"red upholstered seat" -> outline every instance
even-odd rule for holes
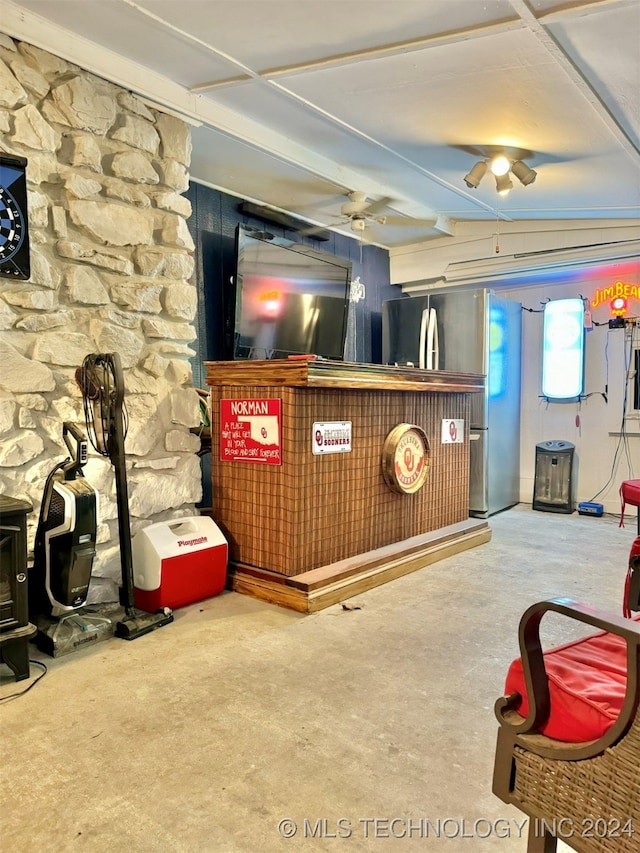
[[[574,743],[584,742],[600,738],[617,719],[623,704],[626,688],[626,643],[623,638],[606,632],[602,632],[555,648],[544,653],[545,667],[548,675],[551,709],[549,720],[541,729],[542,733],[557,740]],[[523,697],[517,712],[526,718],[529,708],[521,658],[512,662],[506,678],[505,696],[516,692]],[[640,621],[639,615],[634,621]]]

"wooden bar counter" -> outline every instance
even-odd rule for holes
[[[248,360],[228,362],[206,362],[207,384],[211,389],[212,484],[212,516],[228,538],[230,588],[305,612],[317,610],[457,552],[489,540],[492,534],[486,521],[469,518],[469,433],[470,395],[484,390],[484,376],[478,375],[316,360]],[[411,495],[392,489],[383,470],[383,449],[389,433],[401,424],[417,425],[428,438],[428,472],[423,487]],[[348,452],[313,452],[322,428],[349,424]],[[443,442],[443,421],[462,425],[463,439],[460,443]]]

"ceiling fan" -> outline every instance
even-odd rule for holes
[[[372,202],[368,202],[365,192],[353,191],[346,195],[349,200],[342,204],[339,217],[345,222],[350,222],[351,231],[360,232],[364,231],[368,223],[376,223],[382,225],[386,224],[388,217],[381,215],[376,215],[393,200],[388,197],[383,197],[376,201]]]
[[[359,191],[352,191],[346,194],[348,200],[341,205],[340,214],[331,214],[332,217],[341,220],[341,223],[350,224],[351,230],[361,235],[369,225],[422,226],[430,227],[434,226],[437,220],[436,216],[429,219],[421,219],[400,215],[386,215],[379,213],[395,201],[390,197],[385,196],[376,200],[368,201],[366,193]],[[309,235],[320,229],[316,228],[305,229],[302,235]]]

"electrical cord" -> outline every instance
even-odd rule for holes
[[[35,679],[29,686],[22,690],[0,698],[0,702],[8,701],[23,696],[37,684],[44,676],[48,670],[45,664],[36,660],[29,660],[29,664],[34,664],[43,668],[43,672],[35,678]]]
[[[536,309],[527,307],[523,305],[521,307],[522,311],[525,311],[529,313],[544,313],[544,307],[540,309]],[[603,322],[592,321],[592,325],[595,327],[600,327],[609,328],[609,321]],[[584,301],[588,301],[583,297],[582,297]],[[547,304],[545,303],[541,303],[542,305]]]
[[[605,403],[608,403],[607,391],[596,391],[594,392],[590,392],[586,394],[581,395],[579,399],[580,403],[581,402],[588,399],[593,396],[600,396],[604,399]]]
[[[623,410],[623,415],[621,427],[621,438],[631,479],[633,479],[632,461],[631,460],[628,436],[626,426],[626,420],[628,400],[628,394],[630,382],[633,344],[632,336],[630,338],[628,352],[626,346],[624,349],[625,371],[625,386]]]
[[[629,383],[631,371],[631,355],[633,339],[632,336],[629,341],[629,347],[624,346],[623,353],[625,369],[624,376],[624,389],[622,413],[620,432],[613,459],[609,478],[605,484],[589,501],[592,502],[605,491],[607,490],[612,483],[620,460],[618,458],[622,448],[623,448],[630,474],[630,478],[633,479],[633,468],[630,453],[626,428]],[[608,380],[608,337],[605,350],[607,366],[607,382]]]
[[[76,370],[76,381],[82,391],[83,405],[87,430],[91,444],[100,455],[110,457],[115,415],[114,408],[116,393],[114,368],[109,355],[94,354],[86,356],[81,367]],[[128,431],[128,413],[123,403],[122,410],[124,439]]]
[[[70,457],[68,457],[56,465],[49,473],[46,479],[43,493],[45,496],[49,495],[49,503],[45,499],[41,502],[38,525],[36,533],[36,537],[44,528],[43,526],[46,515],[48,511],[51,494],[50,489],[50,484],[56,472],[63,467],[66,463],[70,461]],[[39,540],[35,544],[37,549],[40,543]]]

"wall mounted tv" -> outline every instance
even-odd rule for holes
[[[343,360],[348,316],[351,275],[351,262],[248,226],[238,225],[236,235],[236,290],[234,336],[234,359],[264,359],[285,358],[291,355],[313,354],[328,359]]]

